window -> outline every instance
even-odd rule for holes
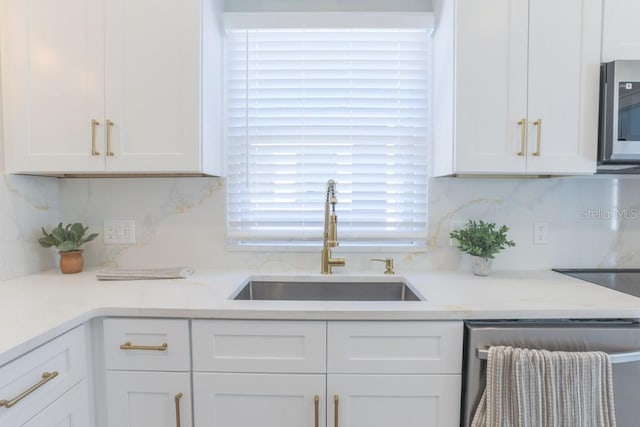
[[[411,29],[264,29],[227,31],[227,216],[229,241],[236,244],[320,243],[322,239],[326,185],[328,179],[336,180],[339,239],[342,246],[361,244],[422,245],[426,239],[427,195],[427,156],[430,131],[429,87],[430,59],[428,31]]]

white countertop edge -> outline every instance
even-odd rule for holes
[[[424,320],[565,319],[640,319],[640,299],[549,271],[513,272],[498,272],[487,278],[478,278],[464,272],[437,271],[421,274],[403,274],[393,277],[367,275],[333,276],[337,280],[357,280],[362,279],[382,281],[404,279],[428,300],[419,302],[253,301],[233,301],[229,300],[248,279],[263,277],[289,279],[297,277],[325,280],[321,275],[228,273],[224,274],[201,272],[188,279],[165,280],[100,282],[95,279],[95,270],[64,277],[54,270],[44,272],[0,283],[4,298],[0,302],[0,319],[10,333],[0,334],[0,366],[9,361],[92,319],[104,317],[156,317],[210,319],[299,320]]]
[[[316,310],[273,310],[266,307],[262,309],[185,309],[109,307],[96,308],[69,319],[5,351],[0,354],[0,366],[44,344],[62,334],[94,319],[110,317],[175,318],[202,319],[261,320],[280,320],[365,321],[453,321],[476,320],[549,319],[568,318],[558,316],[558,311],[553,309],[524,311],[520,309],[516,310],[505,309],[500,311],[476,311],[448,309],[440,310],[426,310],[422,302],[411,302],[412,308],[399,309],[395,303],[386,310],[382,308],[355,310],[349,307],[342,310],[326,309],[321,306]],[[599,310],[585,310],[581,313],[574,311],[569,318],[573,319],[640,319],[640,310],[629,309],[625,310]]]

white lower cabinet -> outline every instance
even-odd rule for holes
[[[89,394],[86,383],[87,369],[87,331],[84,324],[60,336],[16,359],[0,367],[0,427],[37,427],[92,426],[89,415]]]
[[[325,375],[315,374],[246,374],[224,373],[197,373],[193,374],[194,400],[194,418],[195,426],[210,427],[316,427],[325,425]]]
[[[462,354],[462,322],[400,321],[328,321],[233,321],[193,320],[192,324],[193,354],[194,427],[251,427],[255,426],[302,427],[451,427],[459,424]]]
[[[24,424],[20,427],[74,427],[89,426],[93,424],[90,420],[89,401],[90,394],[85,380],[75,386],[61,397]]]
[[[460,396],[460,375],[350,375],[338,374],[334,375],[199,373],[194,373],[194,425],[200,427],[249,427],[259,425],[266,427],[318,427],[322,426],[365,427],[419,427],[454,426],[459,424]]]
[[[327,379],[327,412],[328,426],[353,427],[391,427],[395,426],[414,427],[455,426],[459,425],[460,395],[461,375],[362,375],[328,374]]]
[[[338,321],[159,319],[104,319],[106,406],[106,427],[345,427],[449,427],[459,425],[463,330],[462,321]]]
[[[191,416],[191,391],[190,374],[185,372],[121,371],[108,371],[106,375],[108,427],[186,427],[192,425]]]
[[[104,339],[106,399],[106,427],[192,427],[190,346],[189,319],[146,319],[110,318],[103,321]]]

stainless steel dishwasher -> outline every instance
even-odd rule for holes
[[[507,321],[465,321],[465,336],[462,408],[462,426],[469,426],[484,387],[486,368],[487,349],[493,345],[509,345],[515,347],[564,351],[604,351],[608,353],[612,364],[615,410],[618,427],[637,427],[640,423],[640,322],[636,319],[631,320],[571,320]]]

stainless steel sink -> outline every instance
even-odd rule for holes
[[[249,280],[233,299],[238,300],[284,300],[307,301],[423,301],[405,282],[401,280],[380,282],[370,281],[330,281],[312,280],[308,281],[294,280]]]

